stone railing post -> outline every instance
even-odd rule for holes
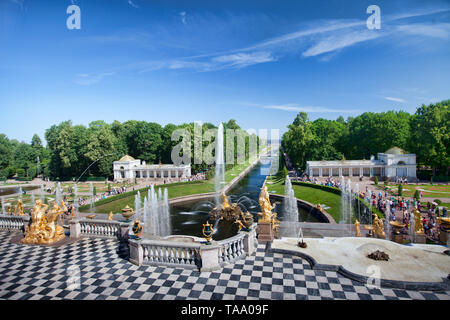
[[[243,231],[244,235],[245,233],[244,240],[244,249],[246,253],[247,256],[251,256],[256,250],[255,243],[257,243],[256,240],[256,230],[257,224],[253,224],[251,227],[251,230],[247,232]]]
[[[78,219],[74,219],[69,221],[70,233],[70,238],[80,238],[81,236],[81,226]]]
[[[210,245],[202,245],[200,248],[201,265],[200,272],[208,272],[220,269],[219,256],[219,252],[220,246],[216,244],[215,245],[214,242]]]
[[[119,239],[121,240],[125,240],[129,239],[129,237],[130,223],[125,222],[121,222],[120,225],[120,232]]]
[[[130,255],[129,261],[134,264],[139,266],[142,265],[143,261],[143,248],[139,241],[137,240],[129,240],[128,243],[129,243]]]

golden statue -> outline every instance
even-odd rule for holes
[[[413,209],[414,218],[415,222],[415,233],[418,234],[424,234],[424,230],[422,221],[422,217],[420,211],[416,209]]]
[[[253,225],[254,221],[252,214],[247,211],[245,214],[241,211],[240,215],[240,219],[239,219],[234,222],[235,223],[239,225],[239,231],[241,231],[241,229],[244,229],[244,231],[250,231],[251,226]]]
[[[242,211],[240,207],[237,203],[230,204],[227,197],[224,192],[222,195],[223,202],[221,206],[214,207],[209,213],[211,220],[215,220],[219,219],[229,221],[236,221],[241,215]]]
[[[222,192],[222,196],[223,200],[222,207],[223,209],[228,208],[230,208],[231,207],[228,201],[228,199],[224,192]]]
[[[23,205],[21,200],[19,198],[17,205],[17,215],[22,216],[24,215],[23,209]]]
[[[272,221],[273,215],[272,210],[275,208],[276,204],[272,206],[270,202],[269,194],[267,190],[267,186],[263,186],[265,187],[261,188],[261,192],[259,196],[259,203],[261,208],[261,212],[257,214],[261,217],[258,222],[267,222],[271,223]]]
[[[272,219],[272,228],[274,232],[275,237],[279,238],[278,237],[278,233],[280,224],[280,222],[278,219],[277,221],[277,213],[275,212],[273,212]]]
[[[360,230],[360,222],[357,220],[356,220],[354,225],[356,233],[356,237],[360,237],[362,236]]]
[[[53,244],[65,238],[64,229],[57,222],[60,215],[68,211],[66,206],[62,200],[59,206],[55,201],[50,209],[47,211],[48,205],[43,204],[41,200],[37,200],[31,214],[32,221],[30,225],[25,228],[25,238],[21,242],[25,244]]]
[[[375,213],[373,223],[374,231],[375,235],[376,235],[380,238],[385,238],[384,223]]]
[[[111,221],[115,220],[113,218],[113,212],[111,211],[108,216],[108,220]]]

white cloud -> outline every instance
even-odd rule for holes
[[[413,35],[441,38],[444,39],[448,39],[450,34],[450,23],[440,23],[436,24],[410,24],[397,26],[398,31]]]
[[[139,9],[139,6],[135,4],[132,0],[128,0],[128,4],[133,7],[137,9],[138,7]]]
[[[251,54],[244,53],[240,53],[236,54],[219,56],[212,59],[212,61],[218,63],[222,63],[226,66],[231,67],[235,67],[240,68],[256,64],[274,61],[277,60],[268,52],[256,52]]]
[[[273,109],[291,112],[297,112],[320,113],[352,113],[359,112],[359,110],[354,110],[335,108],[337,109],[324,107],[316,106],[302,106],[292,103],[288,103],[290,104],[276,105],[267,105],[262,107],[262,108],[267,109]]]
[[[77,78],[74,82],[80,85],[90,85],[95,84],[99,82],[104,78],[108,76],[111,76],[115,74],[114,72],[103,72],[105,73],[91,74],[76,74]]]
[[[316,43],[311,47],[301,54],[306,57],[315,56],[325,53],[332,52],[347,47],[352,46],[358,43],[366,41],[375,39],[381,37],[381,33],[367,30],[361,31],[352,31],[347,33],[337,34],[324,38]]]
[[[183,11],[181,13],[180,11],[181,20],[183,24],[186,24],[186,13],[187,12]]]
[[[385,100],[393,101],[394,102],[405,103],[405,100],[400,98],[390,97],[384,97]]]

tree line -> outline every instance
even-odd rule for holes
[[[306,113],[300,112],[288,127],[288,131],[282,136],[282,147],[294,164],[300,170],[304,170],[306,166],[306,161],[353,159],[369,159],[373,155],[384,152],[390,148],[396,146],[416,155],[417,164],[432,167],[433,175],[449,175],[450,161],[449,151],[450,143],[450,115],[449,110],[450,100],[446,100],[439,103],[419,106],[414,114],[402,111],[390,111],[378,113],[367,112],[355,117],[350,117],[346,120],[341,116],[335,120],[319,119],[310,122]]]
[[[131,120],[123,123],[116,121],[110,124],[103,121],[94,121],[87,126],[81,125],[73,125],[71,121],[66,121],[50,127],[45,133],[46,146],[44,146],[39,136],[35,134],[30,143],[11,140],[4,134],[0,134],[0,179],[5,179],[13,177],[29,180],[39,175],[53,179],[67,180],[77,178],[93,163],[85,175],[93,177],[113,177],[113,162],[127,154],[137,159],[144,160],[148,164],[172,164],[171,156],[172,148],[180,142],[172,140],[172,132],[177,129],[186,129],[191,135],[191,141],[194,142],[194,123],[187,123],[179,125],[169,124],[162,126],[157,123],[142,121]],[[239,127],[234,119],[223,123],[224,130],[232,129],[242,133],[245,137],[245,152],[248,157],[250,139],[255,139],[259,142],[259,138],[254,135],[250,135]],[[212,166],[205,163],[195,164],[192,160],[191,169],[192,173],[211,171]],[[212,123],[203,123],[201,127],[203,133],[210,129],[218,129]],[[237,154],[239,145],[236,137],[233,150]],[[202,141],[203,147],[214,142],[214,138],[210,141]],[[191,159],[194,159],[194,144],[191,143]],[[225,136],[225,150],[231,142],[227,141]]]

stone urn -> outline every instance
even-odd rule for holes
[[[126,207],[121,210],[121,213],[122,215],[128,223],[131,219],[131,218],[134,214],[134,210],[127,205]]]

